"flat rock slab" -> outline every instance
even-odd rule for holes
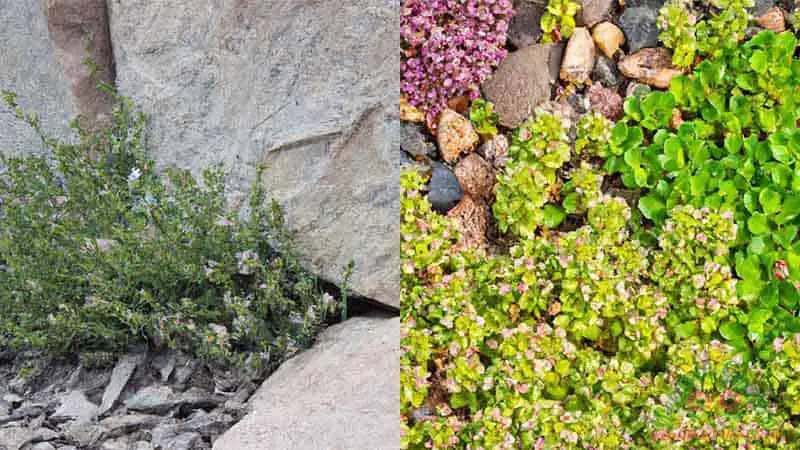
[[[298,245],[306,267],[329,281],[341,283],[344,270],[352,259],[356,266],[349,285],[356,293],[399,309],[399,182],[399,112],[397,106],[399,52],[397,46],[399,8],[395,2],[380,0],[341,1],[331,0],[212,1],[199,8],[195,0],[117,0],[108,3],[119,90],[136,101],[151,118],[148,140],[153,155],[160,165],[191,169],[196,174],[208,164],[223,163],[230,171],[229,182],[234,203],[244,199],[255,176],[257,163],[267,163],[264,179],[268,191],[283,205],[288,225],[296,231]]]
[[[398,416],[399,394],[399,318],[387,319],[357,317],[334,326],[323,332],[315,346],[283,364],[273,375],[268,378],[250,400],[251,412],[215,442],[213,450],[255,450],[270,449],[293,450],[397,450],[400,437]]]

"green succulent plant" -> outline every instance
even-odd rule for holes
[[[498,176],[498,183],[496,189],[496,200],[492,208],[501,231],[510,231],[520,236],[530,236],[542,225],[552,228],[558,226],[566,215],[562,208],[553,203],[558,200],[556,170],[570,159],[571,150],[568,140],[567,131],[560,117],[552,114],[540,112],[535,118],[527,121],[514,132],[508,154],[512,159]]]
[[[499,116],[494,110],[493,104],[482,99],[475,99],[472,103],[469,113],[469,118],[478,134],[486,138],[490,138],[494,136],[499,132],[497,128],[499,121]]]
[[[548,0],[547,7],[540,20],[540,25],[543,32],[542,41],[546,43],[551,42],[556,42],[570,37],[573,33],[576,26],[575,16],[580,9],[580,4],[570,0]]]

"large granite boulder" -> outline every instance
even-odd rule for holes
[[[398,414],[399,396],[399,318],[387,319],[359,317],[334,326],[322,333],[314,347],[286,362],[268,378],[250,400],[250,412],[236,425],[215,441],[213,450],[252,450],[271,449],[294,450],[317,449],[321,450],[348,449],[393,450],[398,448],[400,437]]]
[[[117,68],[117,84],[121,92],[133,98],[151,118],[150,146],[161,166],[174,165],[198,172],[204,165],[222,163],[229,167],[234,199],[242,199],[254,177],[256,164],[267,163],[264,181],[284,207],[289,226],[297,231],[297,239],[309,269],[329,280],[337,283],[350,260],[356,262],[351,284],[356,293],[399,308],[399,167],[398,58],[396,38],[398,34],[398,5],[382,0],[363,0],[345,3],[336,0],[212,1],[201,7],[189,0],[117,0],[109,2],[110,27]]]
[[[356,294],[399,308],[399,156],[399,114],[396,107],[399,57],[396,47],[398,5],[396,1],[366,0],[344,3],[332,0],[212,1],[201,7],[189,0],[45,0],[0,0],[0,36],[6,44],[0,55],[0,88],[18,92],[21,106],[40,113],[44,131],[59,137],[71,136],[66,124],[74,115],[86,116],[90,125],[108,113],[107,99],[95,91],[81,62],[90,55],[105,69],[105,82],[114,80],[121,94],[132,97],[150,117],[148,147],[161,166],[188,168],[197,174],[206,165],[222,163],[230,169],[231,196],[236,206],[249,190],[259,163],[268,165],[263,178],[272,194],[283,204],[289,226],[297,232],[297,240],[308,269],[337,284],[351,259],[356,264],[350,285]],[[42,149],[37,136],[8,113],[0,113],[0,152],[15,154]],[[90,32],[95,49],[86,54],[81,37]]]
[[[74,113],[69,84],[60,67],[49,36],[45,2],[38,0],[0,0],[0,41],[2,45],[0,52],[0,90],[14,91],[18,96],[17,101],[24,110],[38,112],[42,127],[52,135],[63,138],[70,135],[68,124]],[[12,116],[2,103],[0,107],[0,152],[7,155],[29,154],[41,151],[43,147],[40,138],[26,125]]]

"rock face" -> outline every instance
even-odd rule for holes
[[[106,0],[47,0],[47,16],[49,32],[57,58],[70,86],[75,110],[80,117],[82,125],[89,129],[99,129],[108,124],[113,106],[113,98],[97,89],[97,83],[101,81],[113,86],[115,77],[114,61],[108,26]],[[85,62],[88,57],[96,64],[97,74],[94,78]],[[87,52],[87,36],[90,40]]]
[[[174,165],[198,171],[207,164],[222,163],[229,167],[234,200],[240,200],[254,178],[256,164],[267,163],[264,180],[270,193],[282,203],[289,226],[297,232],[297,240],[309,270],[337,283],[350,259],[357,265],[350,284],[357,294],[397,307],[399,278],[398,219],[399,120],[397,97],[399,55],[396,50],[398,30],[398,7],[392,2],[299,1],[295,0],[211,2],[200,9],[187,0],[123,0],[109,2],[110,27],[117,67],[117,83],[121,93],[132,97],[152,119],[149,142],[161,166]]]
[[[38,0],[0,0],[0,40],[4,47],[0,54],[0,89],[18,93],[17,101],[23,109],[39,112],[43,128],[51,132],[54,136],[63,138],[69,135],[68,121],[74,114],[69,84],[61,70],[49,37],[45,3]],[[41,141],[29,127],[3,112],[0,116],[0,152],[14,155],[35,153],[42,150]],[[0,110],[5,110],[4,103]]]
[[[399,319],[354,318],[324,331],[315,347],[284,363],[261,387],[251,399],[251,412],[214,443],[214,450],[250,450],[273,449],[297,450],[314,449],[363,449],[386,450],[397,449],[400,437],[397,406],[399,402]]]
[[[515,128],[532,114],[535,107],[540,103],[550,99],[553,84],[558,76],[564,45],[552,44],[538,44],[526,47],[512,53],[506,58],[491,78],[482,84],[482,89],[487,99],[492,102],[503,126],[510,128]]]
[[[355,293],[398,308],[399,263],[398,234],[399,194],[397,149],[399,129],[396,92],[399,81],[397,45],[398,4],[376,0],[343,4],[334,0],[216,1],[198,9],[193,1],[181,0],[0,0],[0,38],[8,51],[0,51],[0,88],[16,91],[22,108],[40,113],[44,130],[57,137],[69,136],[68,120],[79,114],[95,121],[109,111],[108,99],[97,93],[83,63],[87,54],[83,47],[85,33],[92,34],[92,59],[107,70],[105,81],[115,80],[121,94],[131,97],[150,118],[148,142],[151,155],[161,167],[176,166],[198,173],[205,166],[222,162],[230,171],[231,198],[236,207],[249,191],[257,163],[268,165],[263,178],[271,194],[283,205],[288,225],[294,230],[307,269],[337,284],[351,259],[357,265],[350,284]],[[32,153],[42,149],[34,133],[7,114],[0,114],[0,151],[6,154]]]

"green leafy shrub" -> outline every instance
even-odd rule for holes
[[[542,41],[546,43],[551,42],[556,42],[570,37],[573,33],[576,25],[575,16],[580,8],[580,4],[570,0],[548,0],[547,7],[540,20],[540,25],[543,32]]]
[[[145,117],[135,111],[129,100],[121,98],[109,128],[97,134],[87,134],[74,123],[77,143],[63,143],[45,136],[35,114],[22,112],[11,93],[3,94],[11,112],[31,126],[41,137],[47,152],[38,156],[0,157],[0,345],[45,349],[57,354],[117,352],[134,343],[176,347],[216,362],[245,361],[273,365],[311,342],[326,315],[335,309],[331,296],[321,294],[314,278],[301,269],[277,204],[266,201],[264,189],[257,180],[251,192],[248,217],[232,213],[227,206],[223,169],[207,168],[199,181],[186,171],[168,170],[163,177],[145,153]]]
[[[735,324],[726,324],[723,335],[739,349],[748,341],[767,359],[769,345],[777,336],[800,331],[800,320],[796,316],[798,294],[794,283],[800,280],[800,261],[796,239],[800,209],[799,182],[796,150],[800,144],[798,97],[800,85],[800,60],[793,57],[798,40],[790,33],[762,32],[741,46],[729,49],[697,66],[691,76],[675,77],[668,92],[651,93],[643,99],[631,98],[626,101],[626,118],[614,127],[609,151],[613,154],[606,167],[620,172],[626,186],[647,190],[638,205],[644,216],[661,227],[667,217],[666,211],[683,204],[720,211],[735,217],[737,238],[733,244],[736,274],[741,280],[737,285],[737,294],[748,306],[735,314]],[[665,112],[673,107],[678,108],[684,121],[676,131],[668,129]],[[642,147],[628,145],[628,141],[647,144]]]
[[[699,6],[710,9],[709,17],[703,17],[702,10],[694,8],[694,2],[687,0],[670,0],[661,8],[657,24],[661,32],[659,37],[666,47],[673,50],[673,64],[679,67],[689,67],[694,65],[696,57],[718,56],[727,49],[734,47],[745,37],[745,31],[749,22],[749,15],[746,8],[753,6],[753,0],[727,0],[705,1]]]
[[[563,219],[566,213],[559,207],[550,203],[558,199],[558,188],[556,171],[570,159],[571,150],[566,130],[559,116],[541,112],[535,118],[528,120],[514,132],[509,150],[510,161],[499,176],[496,188],[496,201],[493,206],[494,215],[502,232],[510,230],[518,236],[532,236],[539,226],[556,227]]]

